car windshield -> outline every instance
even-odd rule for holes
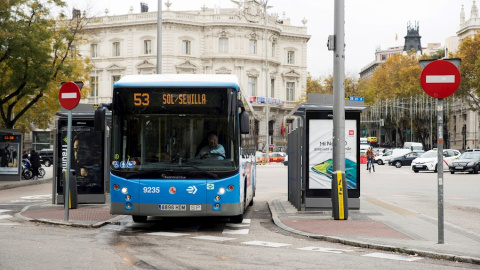
[[[458,159],[473,159],[480,160],[480,152],[466,152],[462,154]]]
[[[437,157],[437,151],[435,151],[431,150],[433,151],[428,151],[421,155],[420,158],[432,158]]]

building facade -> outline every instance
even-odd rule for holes
[[[286,148],[286,136],[282,129],[286,123],[286,116],[294,107],[297,101],[306,91],[307,69],[307,43],[310,37],[307,33],[306,20],[302,26],[292,26],[289,19],[280,19],[276,14],[264,14],[263,7],[258,1],[248,0],[237,8],[229,9],[211,9],[204,6],[201,10],[189,11],[170,11],[171,1],[162,13],[162,31],[161,74],[230,74],[238,76],[242,89],[242,96],[250,105],[259,137],[259,146],[264,147],[268,123],[270,139],[269,144],[276,145],[269,150],[277,151]],[[143,5],[141,13],[133,13],[133,7],[127,15],[108,16],[108,9],[104,16],[92,18],[87,26],[90,37],[90,41],[79,46],[81,55],[89,55],[94,66],[90,72],[92,93],[81,103],[111,103],[113,84],[125,75],[138,74],[155,74],[157,58],[157,12],[149,12]],[[269,116],[266,121],[266,102],[268,102]],[[265,61],[268,61],[268,75],[266,71]]]
[[[480,118],[479,111],[472,110],[467,100],[463,99],[457,98],[452,103],[450,110],[448,127],[449,137],[449,142],[452,148],[459,149],[480,148]],[[460,26],[457,32],[457,39],[460,43],[464,39],[476,35],[480,29],[480,19],[477,6],[475,0],[473,0],[469,19],[466,19],[464,6],[462,4],[460,15]],[[458,51],[458,48],[451,47],[453,51]],[[458,46],[458,41],[456,45]]]

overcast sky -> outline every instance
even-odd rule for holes
[[[454,36],[459,29],[461,8],[463,3],[467,20],[469,19],[473,0],[345,0],[345,32],[346,54],[345,66],[347,75],[357,76],[362,67],[375,60],[374,55],[376,47],[383,49],[395,46],[403,45],[409,21],[413,25],[418,21],[422,44],[424,48],[428,43],[439,43],[443,46],[447,37]],[[307,19],[307,30],[311,38],[308,43],[308,52],[307,63],[308,71],[314,76],[326,76],[333,73],[333,52],[327,50],[326,46],[328,35],[332,35],[334,30],[334,0],[268,0],[268,5],[273,6],[267,12],[272,13],[277,13],[281,19],[284,15],[290,19],[292,25],[302,26],[302,18]],[[148,3],[149,11],[157,11],[158,5],[158,0],[67,0],[70,11],[73,6],[82,10],[88,9],[90,15],[104,15],[104,11],[107,7],[112,15],[127,14],[132,5],[135,13],[140,12],[140,2]],[[209,8],[219,7],[224,8],[231,8],[236,6],[229,0],[169,0],[172,4],[170,9],[175,11],[184,10],[199,10],[204,4]],[[477,7],[480,7],[480,1],[477,1]],[[398,40],[394,39],[398,34]],[[167,0],[162,0],[163,4]]]

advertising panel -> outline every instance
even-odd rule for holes
[[[20,147],[20,143],[15,140],[13,135],[11,136],[6,135],[1,137],[0,144],[0,175],[18,175],[20,166],[19,165]],[[21,136],[15,135],[19,137]]]
[[[104,156],[103,137],[102,132],[96,132],[94,126],[94,120],[73,120],[72,125],[71,158],[70,156],[71,165],[71,169],[75,170],[76,176],[78,194],[104,194],[103,158]],[[57,194],[63,194],[63,177],[62,172],[67,169],[67,145],[68,141],[67,136],[67,121],[65,120],[59,122],[58,151],[58,170],[57,174],[62,176],[58,177]]]
[[[320,189],[331,190],[332,186],[333,158],[333,120],[329,119],[309,119],[309,150],[308,163],[309,177],[308,181],[309,189]],[[351,120],[347,119],[345,122],[345,177],[347,181],[348,189],[357,189],[358,182],[357,177],[358,163],[357,156],[357,120]]]

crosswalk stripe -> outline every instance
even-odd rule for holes
[[[18,223],[0,223],[0,226],[17,226],[21,224]]]
[[[10,215],[0,215],[0,219],[5,219],[13,217]]]
[[[236,230],[224,229],[222,233],[225,234],[243,234],[245,235],[249,233],[249,229],[242,229]]]
[[[301,248],[297,248],[300,250],[311,251],[324,252],[329,253],[333,253],[340,254],[346,252],[351,252],[354,250],[338,249],[327,248],[319,247],[305,247]]]
[[[188,235],[190,234],[182,233],[165,232],[156,232],[152,233],[146,233],[149,235],[155,235],[164,236],[175,237]]]
[[[369,257],[380,258],[396,260],[405,261],[410,261],[408,262],[424,259],[421,257],[416,257],[401,255],[394,254],[380,253],[371,253],[369,254],[363,255],[361,256]]]
[[[10,212],[12,210],[0,209],[0,213]]]
[[[278,243],[272,242],[254,241],[250,241],[246,242],[242,242],[242,244],[251,245],[263,246],[270,247],[281,247],[288,246],[291,244]]]
[[[224,241],[235,240],[236,238],[221,237],[213,236],[199,236],[195,237],[191,237],[191,238],[205,240],[220,241]]]

